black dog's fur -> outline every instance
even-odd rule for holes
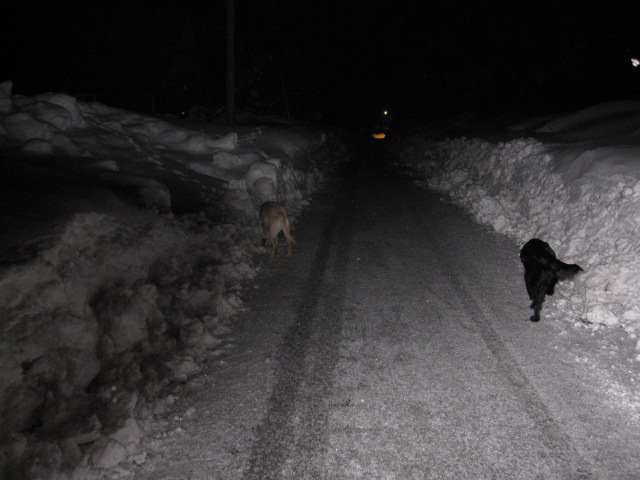
[[[549,244],[539,239],[535,238],[528,241],[522,248],[520,253],[520,257],[525,269],[524,275],[527,291],[529,296],[532,301],[531,307],[534,312],[530,319],[533,323],[540,321],[540,311],[546,295],[553,295],[556,283],[560,280],[570,279],[583,269],[576,264],[566,264],[557,259],[555,253],[549,245]]]

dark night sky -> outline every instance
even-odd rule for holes
[[[442,0],[411,2],[277,0],[236,0],[237,83],[239,107],[283,112],[285,90],[291,109],[298,113],[319,111],[332,116],[388,106],[404,113],[430,119],[469,110],[488,115],[512,112],[543,113],[588,106],[602,101],[640,96],[640,72],[633,69],[628,58],[640,54],[640,7],[621,6],[633,2],[590,1],[473,1]],[[186,84],[193,99],[210,107],[224,105],[225,1],[85,2],[73,8],[27,1],[2,16],[2,79],[14,80],[14,93],[32,94],[52,90],[71,93],[102,92],[162,92],[177,84]]]

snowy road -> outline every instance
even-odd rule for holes
[[[209,364],[207,373],[190,383],[146,446],[150,456],[135,474],[139,479],[547,479],[640,479],[640,419],[629,393],[638,377],[637,368],[629,363],[634,344],[615,333],[597,334],[544,320],[537,325],[527,321],[530,314],[518,256],[519,246],[473,222],[470,216],[437,195],[414,186],[410,177],[387,168],[384,160],[370,152],[350,164],[315,200],[293,227],[299,246],[291,260],[284,257],[266,263],[266,272],[244,299],[251,310],[243,314],[226,351]]]

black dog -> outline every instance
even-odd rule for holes
[[[579,266],[575,264],[566,264],[557,259],[555,253],[549,245],[549,244],[539,239],[535,238],[528,241],[521,250],[520,257],[525,269],[524,275],[527,291],[529,296],[532,301],[531,307],[535,313],[530,317],[530,321],[537,322],[540,320],[540,311],[546,295],[553,295],[556,283],[560,280],[570,279],[583,269]]]

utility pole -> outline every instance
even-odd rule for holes
[[[231,124],[235,122],[235,0],[227,0],[226,17],[226,120],[227,124]]]

